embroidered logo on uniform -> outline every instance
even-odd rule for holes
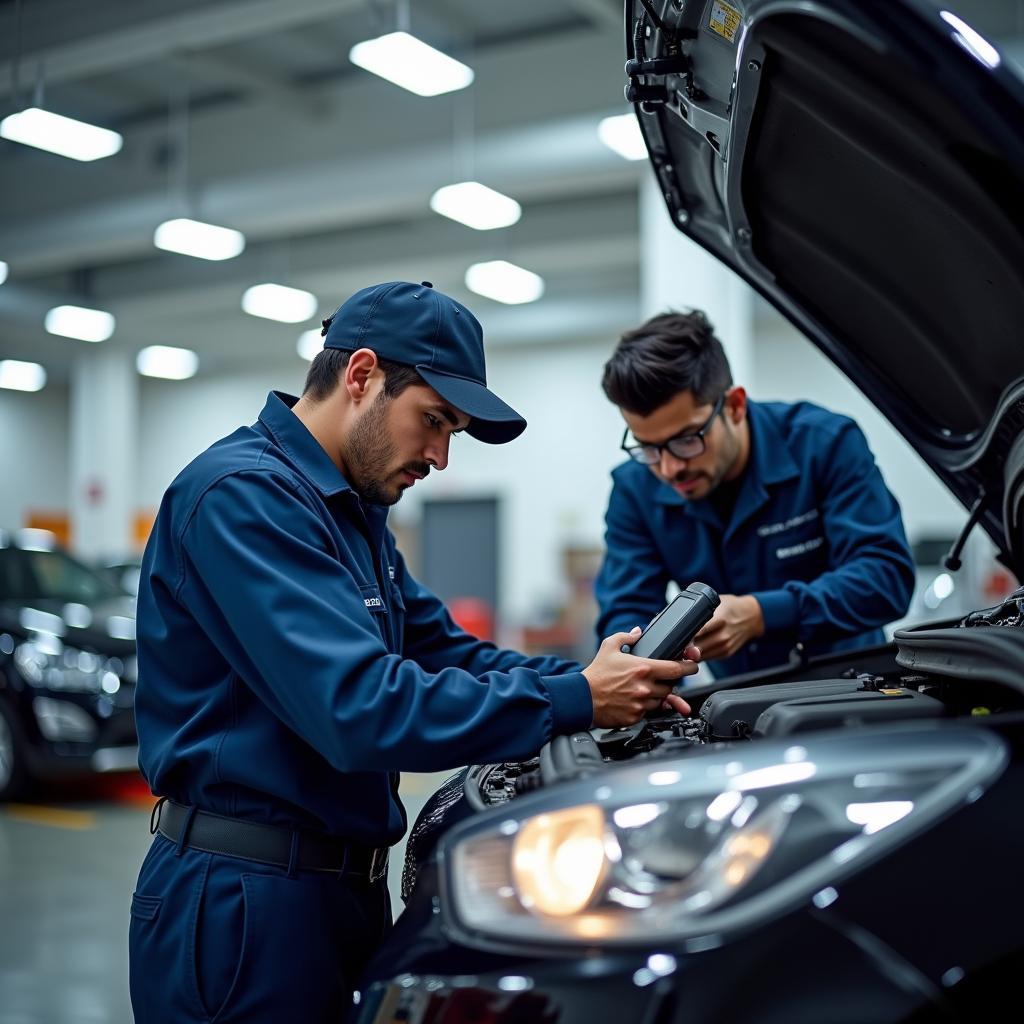
[[[814,520],[818,518],[820,512],[816,509],[811,509],[810,511],[790,518],[785,521],[766,525],[759,527],[757,531],[758,536],[765,537],[785,531]]]
[[[364,603],[367,608],[376,608],[383,607],[383,602],[381,598],[376,596],[372,597],[364,598]]]
[[[824,542],[824,537],[816,537],[805,542],[788,547],[780,548],[776,550],[776,557],[779,559],[785,559],[794,557],[814,550],[820,547]]]

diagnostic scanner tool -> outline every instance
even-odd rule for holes
[[[682,659],[686,648],[692,641],[697,632],[711,619],[720,601],[719,595],[710,586],[697,582],[691,584],[679,594],[651,621],[633,645],[622,645],[622,652],[648,658],[678,661]]]

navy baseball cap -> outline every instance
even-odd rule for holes
[[[466,429],[471,436],[490,444],[506,443],[520,435],[526,427],[526,420],[487,388],[482,330],[478,321],[465,306],[424,282],[419,285],[397,281],[364,288],[345,301],[331,317],[323,321],[324,347],[345,350],[372,349],[380,358],[415,367],[426,383],[454,407],[472,418]]]

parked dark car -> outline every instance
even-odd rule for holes
[[[995,607],[898,631],[892,644],[807,662],[796,648],[790,665],[690,690],[695,717],[668,715],[625,729],[559,737],[530,762],[472,767],[439,790],[412,830],[405,872],[406,910],[365,977],[353,1016],[361,1024],[452,1022],[857,1022],[1017,1019],[1024,954],[1024,591]],[[996,49],[955,14],[919,0],[627,0],[628,87],[669,212],[678,227],[746,279],[868,394],[995,542],[1008,570],[1024,576],[1024,88]]]
[[[134,598],[61,550],[47,531],[25,530],[9,533],[0,530],[0,801],[22,795],[36,780],[136,768],[137,754],[133,709],[136,675]]]
[[[134,597],[138,595],[141,570],[141,557],[133,556],[119,560],[100,563],[94,567],[98,574],[121,590]]]

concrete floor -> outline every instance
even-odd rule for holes
[[[144,802],[94,784],[48,790],[30,804],[0,805],[0,1024],[132,1024],[128,989],[127,956],[128,907],[139,867],[149,844],[149,806]],[[412,822],[427,796],[449,775],[403,776],[402,794]],[[405,843],[393,850],[389,881],[396,913],[402,905],[398,892]]]

